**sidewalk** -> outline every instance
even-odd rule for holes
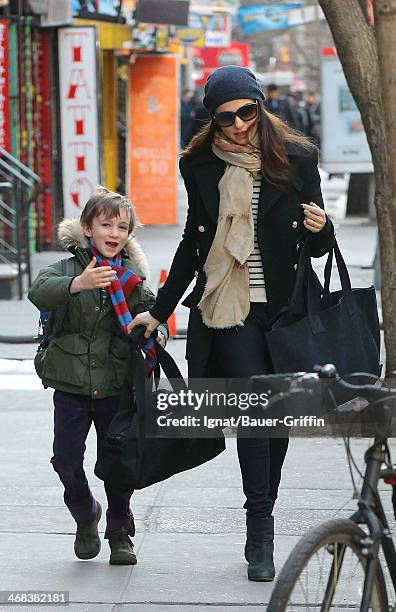
[[[32,358],[37,345],[0,344],[0,464],[2,468],[0,483],[0,590],[69,590],[71,612],[161,612],[168,609],[178,612],[198,611],[265,610],[272,590],[272,584],[247,582],[243,552],[245,529],[244,502],[234,439],[227,440],[227,451],[210,463],[133,494],[132,505],[137,524],[136,546],[139,564],[134,567],[112,567],[108,565],[108,549],[106,541],[99,556],[88,563],[74,558],[73,547],[75,525],[63,504],[61,485],[49,462],[52,440],[52,391],[43,389],[33,371]],[[317,523],[335,516],[346,517],[356,508],[342,441],[329,439],[295,439],[291,442],[284,469],[279,498],[275,510],[275,559],[278,572],[299,537]],[[338,239],[350,268],[353,286],[366,286],[372,283],[372,271],[361,268],[371,263],[375,247],[375,226],[359,221],[343,223],[337,230]],[[139,238],[150,259],[154,291],[161,268],[168,268],[182,231],[181,225],[174,227],[147,227],[140,231]],[[0,335],[25,335],[36,332],[38,313],[27,301],[0,302]],[[101,482],[93,474],[95,451],[95,435],[91,432],[87,443],[86,470],[95,495],[106,505]],[[168,347],[185,373],[184,340],[169,341]],[[34,272],[60,257],[61,253],[39,253],[33,257]],[[59,607],[0,606],[0,610],[30,610],[57,611]],[[368,442],[354,441],[355,457],[359,466]],[[179,327],[186,327],[187,308],[178,306],[177,323]],[[103,536],[104,519],[99,525]]]
[[[229,440],[226,452],[211,463],[134,494],[133,505],[137,527],[135,542],[139,563],[134,567],[109,567],[107,542],[95,561],[78,561],[73,554],[74,524],[62,503],[62,492],[56,475],[49,464],[51,437],[51,392],[45,391],[23,392],[6,394],[1,413],[0,450],[3,468],[0,489],[1,546],[0,553],[1,588],[5,590],[65,590],[70,592],[70,612],[100,611],[107,612],[160,612],[169,608],[177,612],[218,610],[265,610],[272,590],[272,583],[248,583],[243,552],[245,534],[243,501],[234,440]],[[317,523],[336,516],[347,517],[357,505],[351,499],[352,492],[342,442],[337,440],[293,439],[284,469],[280,495],[275,512],[276,528],[275,560],[278,572],[299,537]],[[105,504],[102,485],[92,474],[95,449],[94,435],[89,436],[86,471],[98,499]],[[359,461],[367,444],[360,441],[353,444]],[[57,611],[56,607],[48,606],[37,609]],[[26,611],[26,607],[12,606],[12,610]],[[103,535],[103,518],[100,525]]]

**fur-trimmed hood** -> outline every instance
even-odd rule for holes
[[[69,249],[73,247],[87,248],[87,239],[84,234],[79,218],[75,218],[73,219],[65,219],[61,221],[58,227],[58,238],[60,243],[63,248]],[[142,249],[142,248],[133,235],[130,235],[124,248],[133,266],[143,273],[146,278],[145,284],[149,282],[150,271],[147,258]]]

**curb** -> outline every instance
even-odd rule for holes
[[[39,344],[39,340],[37,336],[0,336],[0,343],[9,344]]]

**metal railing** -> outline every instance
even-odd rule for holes
[[[30,213],[31,205],[36,199],[41,186],[40,177],[29,168],[1,147],[0,148],[0,264],[7,264],[11,269],[17,272],[19,300],[23,298],[23,277],[26,273],[29,287],[31,283],[30,240]]]

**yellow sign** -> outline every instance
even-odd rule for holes
[[[206,44],[207,27],[209,18],[206,16],[194,15],[190,13],[189,22],[190,27],[184,28],[180,27],[176,28],[176,40],[180,41],[180,44],[185,46],[200,47],[204,47]]]
[[[181,44],[186,46],[201,47],[205,46],[206,34],[206,30],[199,28],[178,28],[177,31],[176,40],[180,41]]]

